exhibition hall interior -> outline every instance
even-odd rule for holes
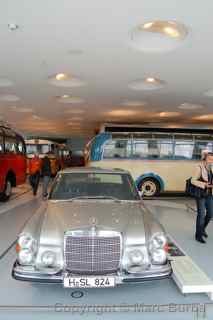
[[[213,319],[213,74],[212,1],[154,0],[78,1],[70,0],[0,0],[0,7],[0,241],[0,320],[69,319],[152,319]]]

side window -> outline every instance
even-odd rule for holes
[[[193,152],[193,159],[196,160],[200,160],[201,158],[202,152],[203,150],[207,150],[211,152],[213,152],[213,142],[209,141],[211,142],[203,141],[196,141],[195,144]]]
[[[159,154],[159,158],[163,160],[169,160],[173,159],[173,144],[171,140],[161,140],[163,141],[158,141]]]
[[[194,146],[194,142],[186,141],[176,141],[175,144],[175,151],[174,155],[175,159],[182,160],[191,160],[192,158]]]
[[[138,158],[147,159],[149,154],[148,147],[148,141],[146,140],[134,140],[133,143],[133,158]]]
[[[4,151],[3,137],[4,136],[0,135],[0,153],[3,153]]]
[[[107,142],[104,146],[103,158],[106,159],[120,158],[119,159],[125,158],[129,158],[131,155],[131,140],[124,139],[121,139],[117,140],[111,140]]]
[[[16,139],[11,137],[5,137],[5,152],[12,153],[16,153],[17,149],[16,148]]]
[[[19,140],[17,140],[17,152],[21,154],[24,154],[25,152],[25,147],[23,141]]]

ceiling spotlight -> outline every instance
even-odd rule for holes
[[[125,110],[119,109],[117,110],[113,110],[108,112],[107,115],[112,116],[116,116],[114,117],[118,116],[120,117],[124,116],[124,117],[128,116],[132,116],[138,113],[136,112],[138,111],[130,110]]]
[[[55,79],[59,81],[64,80],[70,79],[69,78],[69,76],[64,73],[59,73],[55,75]]]
[[[179,109],[186,110],[194,110],[201,109],[205,106],[198,104],[184,103],[179,106],[178,107]]]
[[[131,35],[130,46],[137,50],[151,52],[163,52],[170,51],[174,49],[179,45],[180,45],[182,40],[184,40],[188,33],[187,28],[181,23],[174,21],[166,21],[156,20],[158,21],[153,21],[138,25],[131,31]]]
[[[81,80],[68,74],[64,73],[58,73],[53,75],[48,78],[48,82],[52,85],[60,87],[80,87],[85,85],[85,83]]]
[[[159,115],[161,117],[169,118],[170,117],[177,117],[181,115],[181,113],[179,112],[160,112]]]
[[[152,83],[156,81],[155,78],[149,77],[145,80],[148,82],[151,82]]]
[[[192,118],[193,120],[206,121],[212,121],[213,119],[213,114],[203,114],[205,115],[197,116]]]
[[[148,78],[135,80],[131,82],[128,86],[130,89],[137,90],[153,90],[163,88],[161,87],[165,86],[166,82],[157,78],[149,77]]]
[[[17,24],[13,23],[8,23],[8,28],[10,31],[14,31],[18,29],[19,27]]]
[[[62,103],[78,104],[80,104],[84,102],[84,100],[82,98],[78,97],[74,97],[70,95],[65,94],[61,96],[58,96],[56,97],[59,102]]]

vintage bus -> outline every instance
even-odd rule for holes
[[[26,145],[27,161],[27,173],[29,173],[29,163],[34,155],[35,154],[37,154],[41,159],[45,157],[46,154],[49,157],[51,165],[51,170],[52,176],[55,176],[60,169],[62,168],[61,165],[59,154],[59,148],[58,143],[53,142],[53,141],[41,139],[26,139],[25,141]]]
[[[213,130],[187,129],[171,129],[163,128],[159,129],[130,126],[131,127],[106,127],[104,132],[102,132],[93,138],[87,145],[85,151],[85,157],[87,165],[108,168],[122,168],[130,171],[134,178],[138,189],[146,196],[153,196],[165,191],[177,192],[181,192],[185,191],[185,181],[193,174],[196,164],[201,159],[201,155],[204,150],[213,151]]]
[[[11,195],[12,191],[12,187],[14,187],[25,182],[26,176],[26,152],[25,143],[23,137],[19,134],[10,128],[4,125],[0,125],[0,200],[5,201],[9,199]]]

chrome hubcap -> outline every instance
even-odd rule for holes
[[[151,180],[149,181],[150,180],[146,181],[142,184],[141,190],[145,196],[152,196],[156,193],[157,189],[156,184],[152,181]]]

